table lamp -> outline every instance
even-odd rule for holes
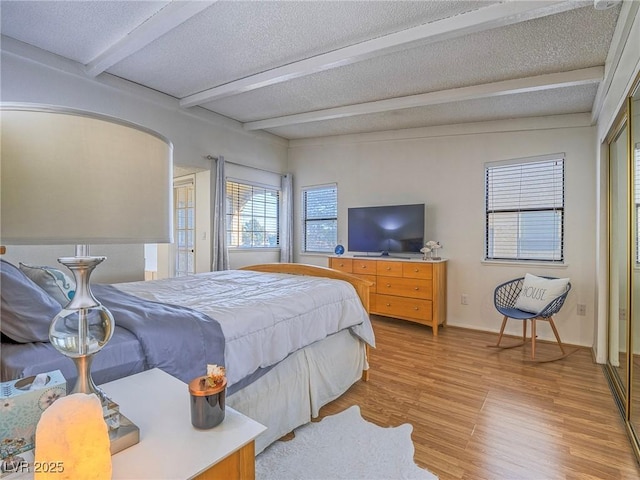
[[[105,406],[110,402],[91,379],[91,362],[94,354],[104,347],[113,334],[114,320],[109,311],[95,299],[90,288],[90,274],[106,257],[90,255],[89,244],[126,244],[167,243],[172,241],[172,144],[159,134],[129,122],[94,113],[44,105],[1,103],[0,108],[1,150],[0,233],[2,245],[76,245],[75,256],[63,257],[57,260],[70,269],[76,280],[76,295],[52,321],[49,332],[50,343],[60,352],[74,361],[78,371],[77,381],[69,393],[96,393]]]

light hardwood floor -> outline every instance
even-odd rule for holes
[[[359,405],[364,418],[382,426],[395,426],[405,423],[412,423],[416,463],[439,476],[440,480],[457,479],[553,480],[560,479],[640,479],[640,470],[633,454],[621,419],[600,366],[594,363],[589,349],[581,349],[559,362],[534,364],[524,362],[530,355],[529,349],[498,350],[485,347],[497,339],[498,335],[447,326],[434,338],[430,327],[373,316],[377,345],[370,355],[371,370],[369,382],[358,382],[345,395],[321,409],[321,417],[339,412],[354,404]],[[537,355],[557,353],[557,345],[538,342]]]

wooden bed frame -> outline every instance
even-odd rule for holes
[[[240,267],[239,270],[247,270],[271,273],[280,273],[321,277],[342,280],[351,284],[355,289],[368,315],[370,311],[369,305],[370,293],[370,288],[374,283],[351,274],[346,273],[326,267],[296,263],[267,263]],[[369,370],[364,370],[362,374],[362,381],[369,381]],[[367,360],[369,359],[369,345],[365,345],[365,349]]]

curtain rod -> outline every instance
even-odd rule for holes
[[[225,163],[236,165],[242,167],[256,170],[260,171],[281,176],[286,176],[286,174],[265,169],[257,167],[246,165],[231,161],[225,159]],[[217,160],[217,157],[211,155],[207,155],[205,158],[209,160]]]

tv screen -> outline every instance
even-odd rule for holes
[[[411,205],[400,205],[348,208],[348,250],[352,252],[381,253],[385,255],[391,253],[418,253],[424,245],[425,204],[413,204]]]

